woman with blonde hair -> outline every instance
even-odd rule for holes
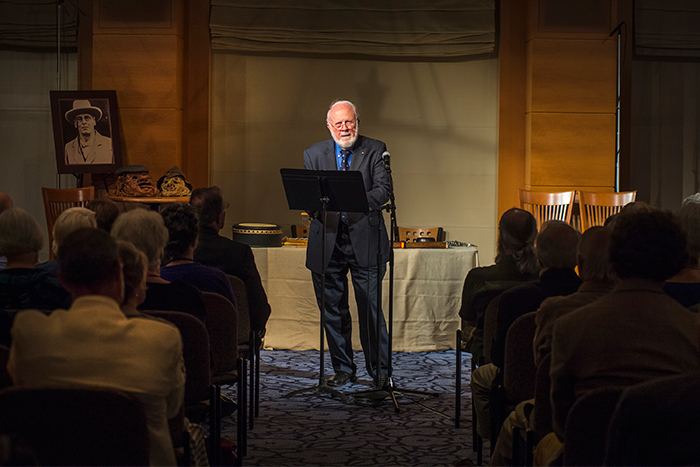
[[[73,232],[84,227],[97,227],[96,217],[94,212],[84,207],[73,207],[62,212],[55,221],[53,231],[53,243],[51,246],[55,258],[58,256],[58,248],[66,237]],[[57,278],[58,272],[58,262],[55,260],[42,263],[36,266]]]

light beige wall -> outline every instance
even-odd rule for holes
[[[473,243],[479,246],[482,265],[493,262],[496,218],[498,76],[496,59],[456,63],[413,63],[376,61],[254,57],[217,52],[212,55],[211,182],[221,187],[230,205],[225,231],[229,235],[232,224],[240,222],[262,222],[282,225],[288,234],[290,224],[300,223],[300,212],[288,209],[279,171],[283,167],[302,168],[304,148],[330,137],[325,126],[325,115],[330,103],[339,98],[352,100],[359,108],[362,134],[385,141],[392,158],[398,224],[405,227],[442,226],[447,233],[447,239]]]
[[[25,209],[35,217],[44,230],[45,246],[40,255],[41,261],[48,260],[48,239],[41,187],[57,187],[56,163],[49,95],[49,91],[57,88],[56,54],[6,51],[0,51],[0,148],[0,192],[6,193],[13,199],[15,206]],[[63,54],[62,59],[62,89],[75,89],[77,81],[77,54]],[[70,175],[63,175],[61,179],[61,188],[75,188],[77,179]]]

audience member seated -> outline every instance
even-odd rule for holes
[[[167,420],[178,415],[183,405],[185,376],[181,337],[176,327],[162,322],[144,319],[128,319],[118,306],[123,301],[123,279],[115,241],[104,231],[94,228],[81,228],[67,236],[59,248],[59,280],[70,291],[74,304],[67,310],[59,309],[48,315],[35,310],[26,310],[17,315],[12,331],[13,340],[8,363],[8,371],[15,385],[33,388],[62,386],[67,387],[106,387],[130,392],[140,399],[145,408],[149,429],[151,465],[175,465],[175,457]]]
[[[116,240],[119,258],[122,266],[122,270],[124,281],[124,298],[121,304],[122,310],[127,317],[149,317],[149,315],[140,312],[136,309],[146,298],[148,266],[148,261],[146,255],[129,242],[121,240]]]
[[[169,281],[181,280],[201,290],[220,294],[236,305],[236,301],[233,293],[232,286],[225,273],[219,269],[203,265],[192,258],[198,241],[199,223],[196,210],[193,206],[183,203],[175,203],[167,206],[161,213],[166,227],[169,233],[169,240],[166,246],[161,274],[162,278]]]
[[[698,263],[700,256],[700,204],[689,202],[684,204],[675,212],[675,216],[686,234],[688,253],[688,264],[677,274],[665,282],[664,287],[664,291],[682,305],[689,308],[700,303],[700,269]]]
[[[13,207],[13,203],[11,199],[7,194],[0,192],[0,214],[4,211]],[[0,270],[4,269],[7,263],[7,258],[0,253]]]
[[[548,221],[542,225],[541,231],[536,238],[536,257],[541,268],[539,279],[510,289],[501,294],[498,308],[496,333],[491,348],[491,363],[479,367],[473,372],[470,384],[477,417],[477,430],[484,439],[490,439],[491,432],[490,428],[489,395],[492,384],[498,384],[502,377],[500,370],[503,366],[507,331],[518,317],[537,310],[542,302],[548,297],[569,295],[577,291],[582,281],[575,272],[577,247],[580,234],[567,223],[560,221]]]
[[[68,308],[71,303],[70,294],[61,286],[56,278],[41,270],[35,269],[39,253],[44,244],[44,238],[38,223],[30,214],[19,208],[13,208],[0,213],[0,255],[7,257],[7,267],[0,271],[0,345],[10,346],[10,330],[15,311],[30,308],[50,311],[58,308]]]
[[[595,226],[586,230],[581,237],[577,250],[577,264],[582,283],[577,292],[567,296],[558,296],[545,299],[537,311],[536,319],[537,325],[533,346],[536,367],[540,365],[545,356],[551,352],[552,330],[557,319],[595,301],[612,291],[617,281],[610,262],[608,252],[611,229]],[[534,399],[520,403],[503,424],[491,458],[491,465],[511,465],[512,447],[512,429],[519,426],[523,435],[533,426]]]
[[[37,265],[37,268],[41,269],[56,277],[58,272],[58,264],[57,259],[58,249],[64,239],[71,233],[79,228],[88,227],[97,227],[95,213],[83,207],[73,207],[64,211],[59,215],[54,224],[53,235],[53,243],[51,247],[56,258],[56,260],[44,262]]]
[[[111,234],[114,238],[132,243],[138,249],[144,253],[148,259],[147,291],[145,300],[138,306],[138,310],[155,310],[178,311],[194,315],[205,323],[206,317],[206,308],[201,293],[197,288],[179,280],[170,282],[160,277],[161,263],[169,236],[168,230],[164,225],[162,216],[156,212],[144,209],[135,209],[119,215],[113,226]]]
[[[97,227],[102,229],[109,233],[111,230],[113,224],[119,214],[119,209],[116,203],[108,199],[96,199],[88,202],[85,207],[94,212],[96,217]]]
[[[224,227],[228,203],[224,202],[220,189],[214,186],[209,188],[198,188],[193,191],[190,198],[190,203],[197,208],[200,228],[198,245],[194,253],[194,259],[202,264],[220,269],[227,274],[240,278],[245,284],[249,304],[250,326],[260,337],[264,336],[266,323],[271,313],[271,309],[250,246],[219,235],[219,231]]]
[[[565,422],[571,408],[576,401],[600,389],[625,387],[658,377],[694,371],[700,369],[699,332],[697,315],[693,313],[663,292],[663,282],[678,273],[687,263],[686,237],[669,212],[629,212],[618,216],[611,234],[609,253],[612,266],[620,280],[613,291],[590,304],[559,318],[554,325],[551,362],[553,427],[557,437],[565,443],[564,434]]]
[[[461,307],[459,311],[460,317],[471,325],[470,329],[463,328],[463,335],[470,335],[466,349],[472,353],[472,358],[481,355],[483,344],[483,314],[488,303],[482,304],[474,304],[475,296],[482,288],[487,281],[531,281],[536,279],[540,268],[537,262],[534,245],[537,234],[537,223],[532,214],[527,211],[516,208],[511,208],[502,215],[499,224],[499,234],[497,244],[497,254],[494,265],[475,268],[470,270],[463,285]]]

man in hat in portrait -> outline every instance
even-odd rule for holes
[[[76,164],[109,164],[113,163],[112,143],[111,138],[102,135],[94,129],[96,124],[102,117],[102,110],[98,107],[91,105],[89,100],[74,100],[72,109],[66,112],[65,117],[67,121],[74,125],[78,133],[77,137],[65,145],[65,160],[67,165]]]

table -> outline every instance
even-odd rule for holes
[[[392,350],[405,352],[455,349],[455,333],[461,323],[458,313],[460,307],[462,286],[467,273],[476,263],[477,247],[457,247],[446,249],[395,249],[394,283],[393,334]],[[313,288],[311,273],[305,266],[306,247],[284,246],[275,248],[253,248],[256,263],[272,309],[268,323],[264,345],[269,349],[318,350],[320,341],[320,315]],[[351,286],[349,299],[353,323],[353,348],[361,351],[355,301]],[[388,268],[383,284],[383,313],[388,319],[389,293],[389,273]]]
[[[159,211],[158,210],[161,204],[180,203],[189,203],[190,196],[172,197],[160,197],[156,196],[152,197],[132,197],[111,195],[107,195],[108,198],[116,202],[127,202],[148,204],[151,210]]]

